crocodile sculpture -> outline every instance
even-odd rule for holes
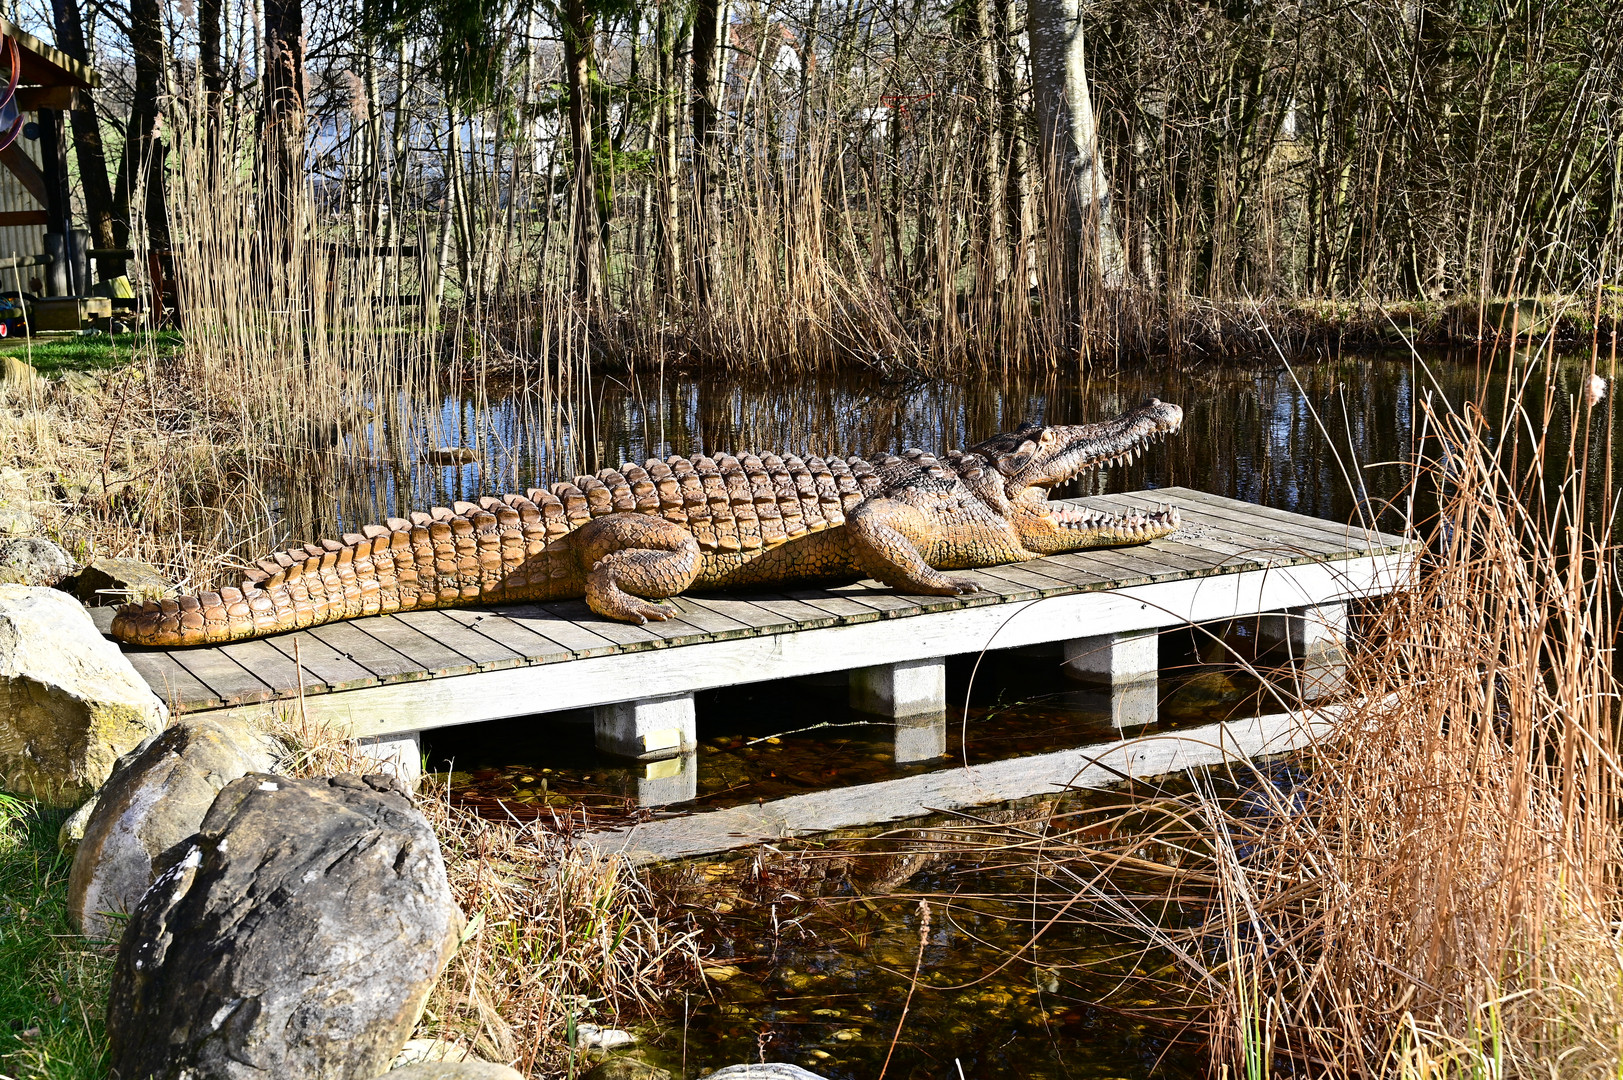
[[[691,456],[649,461],[530,491],[413,515],[262,559],[237,588],[123,606],[113,620],[112,635],[133,645],[168,646],[226,642],[379,613],[503,602],[582,598],[602,616],[639,623],[676,614],[656,601],[685,591],[847,581],[869,576],[908,594],[955,595],[975,591],[975,583],[940,572],[996,565],[1092,547],[1146,542],[1178,528],[1175,508],[1115,514],[1048,500],[1049,490],[1086,470],[1131,461],[1149,444],[1179,429],[1182,409],[1152,400],[1111,421],[1081,426],[1026,425],[941,459],[916,449],[871,464],[859,458]]]

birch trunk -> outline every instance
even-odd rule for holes
[[[1109,190],[1098,148],[1098,134],[1086,77],[1082,0],[1029,0],[1032,80],[1041,146],[1048,182],[1061,184],[1065,217],[1065,265],[1077,267],[1107,286],[1119,286],[1124,278],[1125,260],[1110,212]]]

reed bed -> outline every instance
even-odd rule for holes
[[[1030,836],[987,835],[980,847],[1033,874],[1026,897],[959,897],[956,903],[1000,899],[1030,922],[1033,937],[1015,961],[1067,965],[1043,940],[1050,928],[1079,919],[1121,935],[1123,954],[1141,956],[1144,988],[1191,1037],[1207,1042],[1215,1075],[1260,1078],[1278,1073],[1335,1077],[1617,1077],[1623,1056],[1623,768],[1618,756],[1617,592],[1611,421],[1600,380],[1569,400],[1542,368],[1552,356],[1540,349],[1496,358],[1517,374],[1500,393],[1482,392],[1458,407],[1425,400],[1406,504],[1425,550],[1410,586],[1363,611],[1338,733],[1288,760],[1235,765],[1172,785],[1133,784],[1120,801],[1066,810]],[[1553,440],[1548,417],[1567,410],[1571,436]]]

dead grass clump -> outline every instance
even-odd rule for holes
[[[1395,594],[1377,612],[1351,676],[1359,700],[1340,738],[1306,755],[1307,777],[1294,791],[1258,784],[1243,801],[1218,799],[1208,787],[1194,799],[1218,883],[1203,974],[1219,986],[1211,1032],[1215,1059],[1253,1075],[1267,1072],[1276,1053],[1334,1075],[1616,1076],[1623,1037],[1623,960],[1617,941],[1623,772],[1616,757],[1612,536],[1597,507],[1610,506],[1609,484],[1588,474],[1591,403],[1541,399],[1514,384],[1502,399],[1431,411],[1415,481],[1420,499],[1435,498],[1439,510],[1422,531],[1429,549],[1412,589]],[[1571,445],[1553,445],[1537,434],[1557,407],[1576,408]],[[1603,412],[1594,418],[1594,439],[1607,442]]]
[[[1427,546],[1409,589],[1389,596],[1371,616],[1350,670],[1352,704],[1337,737],[1305,752],[1285,771],[1252,765],[1248,777],[1199,777],[1191,795],[1143,801],[1132,836],[1098,844],[1078,830],[1051,833],[1037,859],[1058,917],[1103,919],[1174,958],[1200,1000],[1214,1064],[1226,1073],[1261,1078],[1280,1068],[1324,1076],[1616,1077],[1623,1057],[1623,888],[1623,768],[1618,759],[1615,592],[1609,423],[1599,398],[1557,401],[1554,380],[1538,378],[1548,353],[1519,359],[1508,389],[1458,408],[1426,407],[1414,474],[1414,506],[1431,507],[1417,529]],[[1158,866],[1185,921],[1169,924],[1166,904],[1140,904],[1119,875],[1125,843],[1141,872]],[[1551,442],[1545,420],[1557,409],[1574,409],[1568,445]]]
[[[653,895],[626,861],[540,825],[494,822],[434,797],[422,800],[443,845],[453,893],[470,919],[462,946],[433,993],[423,1022],[424,1034],[473,1048],[480,1056],[510,1063],[527,1074],[551,1075],[579,1062],[570,1039],[578,1022],[615,1026],[656,1005],[668,989],[698,975],[699,961],[694,933],[673,929]]]

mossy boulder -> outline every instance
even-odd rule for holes
[[[72,807],[84,802],[107,779],[119,757],[167,725],[168,710],[115,645],[101,637],[85,608],[74,598],[56,589],[0,584],[0,690],[4,695],[4,708],[0,712],[0,790],[31,796],[50,806]]]
[[[74,578],[62,584],[88,606],[116,606],[123,603],[170,598],[176,595],[174,585],[161,571],[147,563],[132,559],[95,557]]]

